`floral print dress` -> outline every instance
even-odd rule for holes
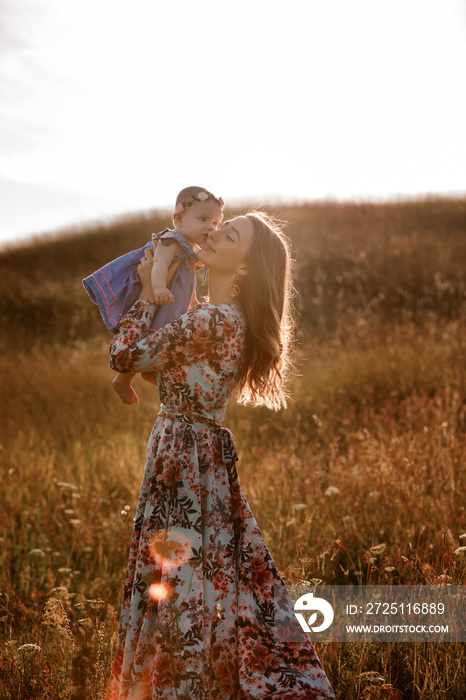
[[[121,320],[110,349],[110,366],[117,371],[155,371],[162,405],[148,444],[145,469],[137,508],[123,598],[116,658],[110,694],[111,700],[245,700],[251,698],[293,700],[303,698],[321,700],[335,697],[314,649],[304,633],[301,642],[278,643],[274,637],[271,601],[278,588],[282,597],[288,593],[239,484],[235,463],[237,459],[233,434],[221,426],[229,400],[236,387],[245,338],[245,322],[241,308],[233,304],[202,303],[157,331],[149,331],[156,305],[140,299]]]

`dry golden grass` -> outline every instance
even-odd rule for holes
[[[429,200],[388,205],[308,205],[283,211],[298,253],[295,282],[301,294],[298,356],[300,372],[293,384],[294,403],[279,414],[230,405],[226,422],[238,439],[240,483],[286,583],[317,577],[329,583],[465,583],[465,554],[455,553],[466,530],[464,439],[466,423],[465,392],[465,258],[466,200]],[[81,279],[99,265],[146,240],[167,221],[154,215],[35,244],[31,270],[29,248],[0,254],[4,330],[1,363],[3,397],[1,457],[3,468],[0,521],[2,532],[0,697],[8,698],[101,699],[110,672],[133,517],[142,473],[146,441],[158,410],[155,389],[139,380],[140,405],[129,408],[119,403],[110,384],[112,374],[107,365],[108,332],[82,289]],[[463,700],[466,683],[464,644],[318,644],[318,651],[340,699],[414,698]],[[385,681],[377,686],[370,682],[375,673]],[[385,551],[375,555],[370,549],[382,543]]]

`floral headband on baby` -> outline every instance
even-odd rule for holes
[[[187,202],[183,203],[178,203],[175,208],[175,213],[180,214],[184,212],[186,207],[190,207],[194,202],[205,202],[210,199],[212,199],[218,203],[220,207],[224,207],[224,201],[222,197],[217,198],[214,196],[205,192],[201,191],[197,195],[192,195],[192,201]]]

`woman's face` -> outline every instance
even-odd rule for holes
[[[227,221],[217,230],[210,232],[208,238],[197,252],[198,259],[210,269],[219,271],[229,275],[233,273],[241,274],[245,267],[246,256],[251,246],[254,236],[254,227],[252,222],[247,216],[239,216]]]

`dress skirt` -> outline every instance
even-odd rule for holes
[[[335,697],[312,644],[304,633],[300,642],[278,643],[273,632],[273,595],[286,599],[288,593],[238,481],[234,438],[229,431],[203,423],[186,422],[183,417],[162,410],[150,436],[131,545],[121,615],[117,651],[109,700],[245,700],[251,698],[286,700],[321,700]]]

